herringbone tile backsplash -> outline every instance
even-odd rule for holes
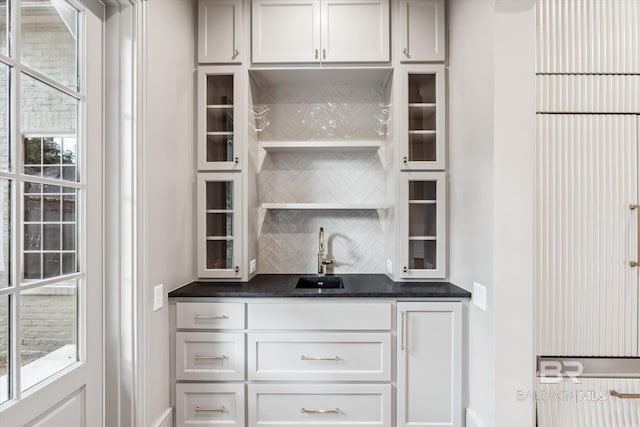
[[[318,236],[320,227],[324,226],[327,252],[337,262],[326,269],[330,273],[384,273],[384,240],[382,211],[369,210],[337,211],[275,210],[264,212],[259,241],[259,273],[268,274],[272,273],[315,274],[317,270]]]
[[[261,210],[259,225],[259,273],[313,274],[317,272],[318,235],[320,227],[324,227],[328,253],[337,263],[327,268],[329,273],[383,273],[385,263],[384,210]],[[369,140],[386,140],[389,107],[383,86],[324,84],[301,86],[265,86],[252,98],[257,99],[250,116],[255,118],[255,127],[259,141]],[[260,153],[259,188],[259,202],[304,203],[369,203],[382,205],[384,201],[385,173],[382,159],[384,146],[379,153],[363,152],[322,152]]]

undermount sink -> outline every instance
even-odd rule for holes
[[[333,289],[340,289],[344,288],[343,282],[341,277],[337,276],[313,276],[309,277],[300,277],[296,285],[296,288]]]

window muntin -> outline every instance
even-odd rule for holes
[[[20,11],[0,1],[0,15],[4,4],[15,16],[6,22],[16,22],[18,30],[6,55],[0,46],[0,195],[2,199],[0,246],[0,411],[4,402],[22,398],[21,393],[80,360],[78,331],[83,302],[79,297],[85,284],[84,273],[79,262],[82,236],[82,208],[78,202],[84,199],[84,184],[81,174],[83,137],[78,132],[84,101],[83,94],[79,92],[78,53],[83,30],[81,13],[64,0],[22,0]],[[59,33],[51,36],[67,38],[55,49],[43,48],[51,30]],[[3,22],[0,16],[0,45],[10,41],[3,42]],[[17,94],[17,102],[9,94]],[[39,15],[44,25],[38,25]]]

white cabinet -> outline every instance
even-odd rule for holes
[[[400,20],[399,27],[400,57],[402,62],[418,62],[445,61],[445,0],[400,0]]]
[[[240,50],[242,46],[242,24],[243,20],[242,13],[242,0],[199,0],[198,5],[198,63],[242,63],[242,58]]]
[[[385,62],[389,60],[389,0],[321,0],[321,32],[322,62]]]
[[[181,427],[187,426],[194,427],[204,427],[213,425],[222,426],[245,427],[245,386],[241,383],[212,384],[194,383],[177,383],[176,388],[176,426]]]
[[[401,68],[401,100],[400,125],[401,133],[400,140],[401,168],[408,170],[444,170],[446,165],[445,153],[446,129],[445,68],[441,65],[406,65]]]
[[[248,333],[248,380],[297,381],[391,381],[391,337],[389,333],[344,333],[306,332],[304,333]]]
[[[175,389],[176,427],[217,425],[222,426],[245,427],[245,354],[245,312],[243,303],[209,302],[185,302],[177,302],[172,314],[175,327],[173,361],[173,375],[176,380]]]
[[[536,426],[543,427],[636,427],[640,426],[640,378],[588,378],[580,377],[579,379],[571,378],[558,378],[546,384],[538,380],[536,406],[537,421]],[[530,399],[533,394],[529,391],[520,391],[519,400]]]
[[[254,63],[279,63],[314,62],[320,59],[320,0],[253,0],[252,5],[252,58]]]
[[[457,303],[435,302],[398,302],[397,309],[398,336],[397,341],[397,427],[419,426],[440,427],[462,427],[462,414],[461,395],[462,391],[461,372],[462,322],[461,304]]]
[[[254,63],[338,62],[384,62],[389,60],[389,0],[254,0],[252,8],[252,58]]]
[[[537,353],[542,356],[638,357],[639,278],[638,274],[639,212],[629,206],[639,203],[638,123],[636,115],[575,114],[538,114],[537,119],[537,147],[538,171],[536,175],[537,211],[536,253],[537,279]]]
[[[176,301],[172,314],[174,353],[173,362],[177,427],[208,425],[245,426],[256,427],[263,425],[295,425],[404,427],[408,426],[461,427],[461,350],[462,306],[461,302],[400,302],[390,299],[355,301],[351,299],[249,299],[248,303],[223,299],[196,301],[191,300]],[[326,321],[331,313],[338,321]]]
[[[305,426],[310,425],[327,427],[332,426],[370,426],[391,427],[391,384],[337,384],[333,385],[319,384],[250,384],[248,388],[248,402],[249,426],[254,427],[266,425],[277,426]]]
[[[446,274],[446,174],[442,172],[403,172],[400,177],[400,186],[399,197],[404,203],[400,208],[400,226],[399,241],[401,245],[400,251],[402,271],[402,278],[408,279],[429,278],[444,278]]]
[[[242,159],[240,155],[240,149],[242,137],[241,127],[243,110],[241,101],[242,95],[240,72],[238,67],[204,66],[198,68],[197,132],[197,149],[198,167],[199,171],[210,170],[242,170]]]
[[[236,173],[199,173],[197,177],[197,265],[198,277],[205,278],[241,278],[242,240],[242,206],[240,202],[241,198],[241,175]]]

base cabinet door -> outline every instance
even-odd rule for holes
[[[397,427],[430,426],[428,427],[462,427],[461,382],[461,374],[462,316],[460,303],[434,302],[399,302],[397,306],[398,325],[397,350]]]
[[[243,383],[233,384],[214,384],[178,383],[176,387],[176,427],[184,427],[224,426],[245,427],[245,387]]]

